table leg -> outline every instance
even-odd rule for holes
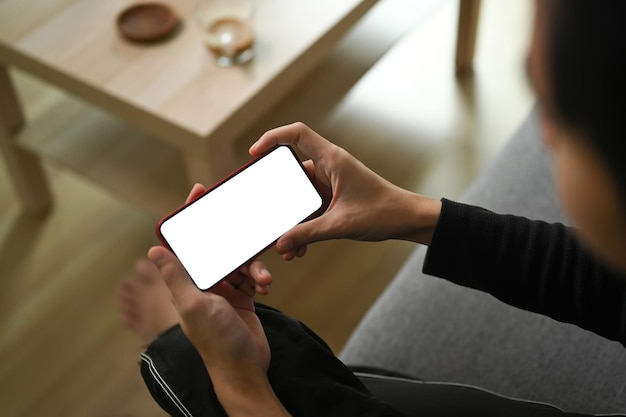
[[[191,185],[196,183],[200,183],[208,187],[220,180],[237,168],[237,159],[233,143],[227,143],[218,147],[209,147],[192,151],[188,151],[184,153],[184,161],[188,179]]]
[[[459,16],[457,32],[456,63],[456,73],[459,75],[467,72],[471,72],[475,49],[479,16],[481,0],[460,0]]]
[[[39,157],[31,152],[21,148],[15,143],[14,136],[24,124],[24,120],[20,104],[6,67],[0,63],[0,151],[4,156],[9,175],[15,187],[18,197],[21,201],[26,211],[33,213],[43,213],[51,206],[51,193]]]

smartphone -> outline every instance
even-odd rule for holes
[[[207,290],[263,251],[291,228],[315,214],[322,206],[322,199],[298,158],[290,146],[281,145],[244,166],[214,186],[203,195],[164,218],[158,223],[157,234],[162,243],[176,255],[198,288]]]

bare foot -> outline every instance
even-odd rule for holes
[[[135,275],[130,275],[123,278],[118,291],[118,303],[121,323],[133,332],[145,343],[151,342],[162,333],[179,322],[179,317],[170,297],[170,292],[161,278],[159,271],[149,259],[141,258],[136,261],[135,268]]]

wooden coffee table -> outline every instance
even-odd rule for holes
[[[234,141],[314,67],[355,23],[375,4],[376,0],[319,0],[302,2],[290,0],[261,0],[254,20],[257,33],[254,61],[244,67],[220,68],[202,45],[200,29],[192,19],[193,0],[162,1],[175,9],[181,23],[176,33],[164,41],[147,45],[128,42],[117,33],[115,22],[118,12],[136,2],[91,0],[0,0],[0,147],[19,195],[26,209],[36,212],[46,210],[52,202],[40,156],[51,157],[78,171],[99,171],[104,182],[109,181],[112,188],[123,187],[125,193],[159,216],[185,193],[181,189],[169,194],[161,188],[176,169],[186,172],[186,185],[196,182],[210,183],[236,167]],[[8,71],[13,65],[69,93],[69,97],[42,116],[43,121],[25,119]],[[107,170],[100,157],[128,152],[123,159],[139,161],[162,158],[159,141],[182,154],[182,163],[171,167],[163,160],[153,167],[154,174],[138,178],[116,166]],[[119,123],[130,126],[139,138],[117,138]],[[151,188],[155,195],[166,196],[163,204],[154,204],[159,198],[141,197]],[[78,162],[65,159],[64,154],[81,154]]]

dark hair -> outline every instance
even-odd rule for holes
[[[554,115],[566,124],[582,132],[606,163],[620,191],[623,208],[626,208],[626,100],[626,2],[613,0],[538,0],[547,2],[546,37],[548,72],[551,88],[551,104]]]

